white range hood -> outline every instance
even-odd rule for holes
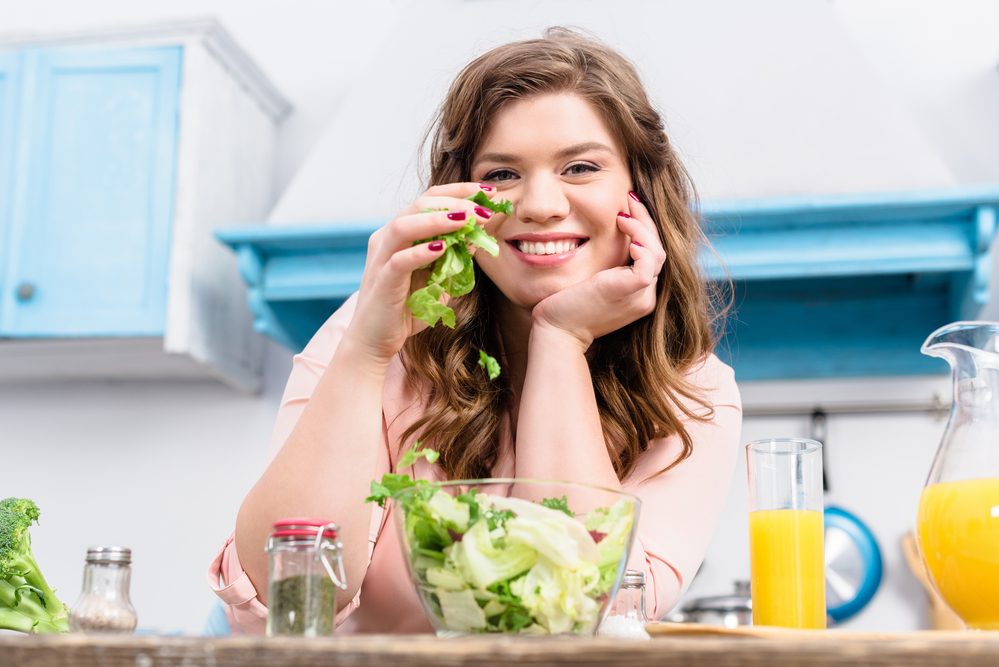
[[[435,0],[405,4],[376,60],[358,66],[354,87],[274,209],[270,221],[277,224],[371,220],[390,216],[420,191],[417,171],[420,141],[450,81],[465,63],[488,48],[512,40],[539,36],[546,26],[561,25],[585,29],[621,50],[635,62],[665,120],[673,143],[679,147],[703,200],[758,198],[791,195],[885,192],[944,188],[956,185],[953,175],[906,108],[859,51],[833,6],[824,0],[692,1],[579,0],[511,1],[482,0]]]

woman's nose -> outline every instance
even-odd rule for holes
[[[567,217],[570,210],[570,205],[562,184],[557,178],[545,177],[538,177],[525,182],[522,188],[521,196],[515,207],[517,217],[523,222],[545,223],[558,221]]]

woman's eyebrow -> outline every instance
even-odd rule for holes
[[[584,142],[561,149],[554,154],[557,159],[564,159],[593,150],[614,153],[614,149],[607,145],[599,142]],[[520,161],[517,155],[504,153],[493,152],[480,155],[475,161],[476,165],[483,162],[514,163]]]
[[[609,146],[599,142],[586,142],[570,146],[561,150],[556,153],[556,157],[563,159],[577,155],[589,151],[601,151],[611,153],[616,152]]]

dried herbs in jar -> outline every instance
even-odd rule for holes
[[[338,538],[336,524],[314,519],[286,519],[276,523],[267,545],[269,557],[268,613],[267,632],[269,636],[301,636],[312,637],[329,636],[333,634],[337,589],[346,589],[342,558],[342,545]]]

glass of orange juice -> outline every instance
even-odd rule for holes
[[[754,625],[780,626],[794,628],[826,628],[822,467],[821,444],[813,440],[798,438],[775,438],[750,442],[746,447],[749,490],[749,510],[752,609]]]

